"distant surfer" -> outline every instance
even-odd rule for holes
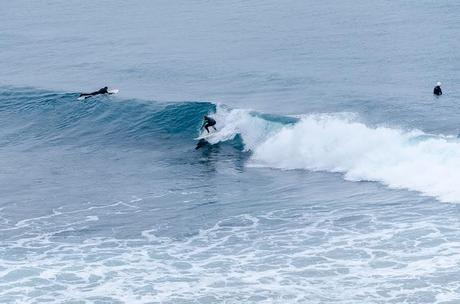
[[[97,91],[89,93],[82,93],[81,92],[80,97],[87,97],[91,96],[107,94],[112,94],[109,91],[107,86],[102,88]]]
[[[203,129],[204,127],[209,134],[209,129],[207,128],[211,127],[215,130],[217,131],[217,130],[214,126],[216,125],[216,121],[212,118],[208,116],[205,115],[204,118],[204,122],[202,127],[200,128]]]
[[[441,84],[441,82],[437,82],[437,85],[434,87],[433,94],[438,96],[442,95]]]

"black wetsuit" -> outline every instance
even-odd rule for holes
[[[435,86],[433,92],[434,95],[442,95],[442,91],[440,86]]]
[[[80,97],[85,96],[92,96],[104,94],[108,94],[109,93],[108,91],[108,87],[104,87],[97,91],[90,93],[82,93],[81,92]]]
[[[205,121],[202,128],[205,128],[208,133],[209,133],[209,129],[207,128],[212,127],[213,127],[215,131],[217,129],[214,126],[216,125],[216,121],[214,119],[207,116],[204,116],[204,119]]]

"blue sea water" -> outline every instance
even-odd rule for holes
[[[202,1],[50,1],[19,0],[2,2],[0,22],[0,303],[437,303],[460,303],[460,152],[459,61],[460,4],[455,1]],[[217,132],[195,150],[204,114],[217,118]],[[105,85],[120,89],[120,94],[77,101],[78,92],[95,90]],[[435,99],[431,91],[436,81],[443,81],[444,96]]]

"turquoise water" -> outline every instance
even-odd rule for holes
[[[388,1],[273,2],[141,1],[134,4],[121,1],[14,2],[4,3],[0,16],[0,169],[0,303],[459,303],[460,277],[459,183],[460,155],[458,91],[458,4],[453,1]],[[208,114],[217,119],[217,132],[196,150],[202,116]],[[95,90],[105,85],[120,89],[120,94],[77,101],[78,92]],[[442,81],[445,95],[437,99],[430,94],[436,81]]]

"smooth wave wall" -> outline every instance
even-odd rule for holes
[[[172,140],[180,138],[192,140],[196,135],[204,115],[215,111],[215,104],[208,102],[190,102],[162,103],[151,101],[119,99],[113,96],[99,96],[82,101],[77,100],[78,94],[48,92],[34,89],[18,89],[14,88],[0,90],[0,113],[1,123],[0,138],[4,145],[30,142],[46,144],[56,143],[84,145],[103,144],[110,142],[122,143],[127,142],[157,140],[161,139]]]

